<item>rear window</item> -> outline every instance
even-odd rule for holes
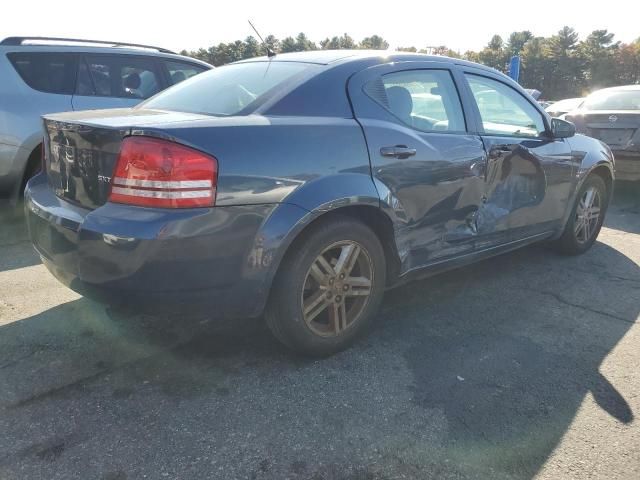
[[[604,90],[596,92],[588,96],[584,103],[583,108],[591,110],[640,110],[640,89],[638,90]]]
[[[48,93],[63,94],[72,94],[74,89],[76,76],[77,55],[71,54],[44,53],[36,52],[26,52],[24,53],[9,53],[8,58],[25,83],[30,87],[36,90]]]
[[[250,113],[255,108],[278,91],[304,77],[318,66],[309,64],[288,62],[249,62],[220,67],[196,76],[164,91],[140,106],[142,108],[150,108],[222,116]]]

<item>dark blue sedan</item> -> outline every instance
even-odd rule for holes
[[[385,291],[414,277],[432,274],[546,239],[569,255],[587,251],[597,238],[612,193],[613,159],[609,148],[599,141],[576,134],[572,123],[550,118],[521,87],[497,71],[473,63],[436,56],[364,51],[317,51],[254,59],[224,66],[174,86],[133,109],[76,112],[45,116],[44,171],[29,182],[25,195],[30,237],[48,269],[71,288],[104,301],[157,306],[172,302],[226,316],[264,316],[276,337],[294,350],[323,356],[346,347],[369,327]]]

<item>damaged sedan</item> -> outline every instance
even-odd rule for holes
[[[411,279],[447,270],[536,242],[547,241],[565,254],[581,254],[595,242],[612,194],[613,158],[610,149],[598,140],[576,134],[572,123],[550,117],[518,84],[493,69],[457,59],[417,54],[357,51],[319,51],[274,55],[230,64],[185,81],[133,108],[47,115],[44,120],[44,170],[28,183],[25,206],[31,239],[47,268],[69,287],[88,296],[133,307],[174,303],[229,317],[263,316],[276,337],[291,349],[311,355],[327,355],[348,347],[371,326],[384,292]]]

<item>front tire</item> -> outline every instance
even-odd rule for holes
[[[562,236],[555,243],[556,248],[562,253],[569,255],[581,254],[589,250],[595,241],[601,229],[608,204],[608,192],[604,181],[599,175],[590,175],[583,184],[579,192]]]
[[[384,251],[376,234],[364,224],[349,217],[334,218],[311,226],[291,247],[277,275],[265,314],[268,326],[277,338],[288,347],[300,353],[315,356],[326,356],[344,349],[350,345],[369,328],[383,296],[386,270]]]

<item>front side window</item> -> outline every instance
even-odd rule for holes
[[[68,54],[33,52],[27,52],[23,53],[9,53],[8,58],[25,83],[36,90],[48,93],[63,94],[72,94],[74,89],[76,73],[77,57],[75,54]]]
[[[194,76],[207,70],[203,67],[183,62],[171,61],[163,61],[166,67],[172,84],[176,84]]]
[[[365,86],[365,92],[408,126],[423,131],[438,131],[461,132],[466,130],[463,112],[458,94],[450,73],[446,70],[410,70],[383,75],[381,79],[383,89],[379,86],[380,79],[376,79]]]
[[[247,114],[257,105],[288,83],[296,81],[317,70],[318,66],[304,63],[271,61],[273,62],[251,62],[225,65],[195,76],[166,90],[143,104],[145,108],[186,112],[220,116]]]
[[[122,98],[145,99],[160,91],[160,86],[153,62],[145,59],[124,56],[120,57],[95,55],[86,57],[80,66],[78,77],[78,83],[76,91],[78,95],[114,97]]]
[[[480,112],[483,127],[485,134],[530,137],[537,137],[545,131],[545,124],[542,116],[534,106],[515,90],[501,82],[481,76],[472,74],[465,74]]]

